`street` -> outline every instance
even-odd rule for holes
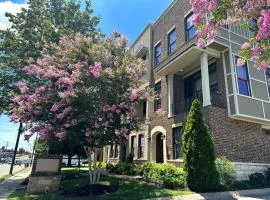
[[[8,175],[9,173],[10,168],[10,164],[0,164],[0,177],[5,176],[3,175]],[[14,173],[24,168],[24,165],[18,166],[20,165],[14,165],[13,172]]]

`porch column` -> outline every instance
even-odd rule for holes
[[[174,113],[173,109],[174,107],[174,75],[168,75],[168,117],[173,117]]]
[[[208,55],[205,53],[203,53],[200,58],[201,62],[201,69],[202,85],[203,101],[203,105],[204,107],[210,105],[211,105],[210,89],[209,78],[208,61]]]

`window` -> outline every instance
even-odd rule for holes
[[[196,36],[196,28],[193,24],[192,22],[194,18],[195,14],[194,13],[190,13],[185,19],[185,24],[186,36],[186,40],[190,40]]]
[[[155,91],[156,97],[154,103],[154,111],[156,111],[160,109],[161,107],[161,81],[155,84]]]
[[[140,134],[142,135],[139,135],[138,148],[138,158],[143,158],[144,150],[144,135]]]
[[[145,99],[143,102],[143,118],[145,119],[146,118],[147,110],[147,102]]]
[[[169,55],[173,53],[176,49],[177,45],[176,47],[176,31],[174,28],[168,35],[168,53]]]
[[[154,58],[155,56],[154,62],[155,66],[159,65],[161,62],[161,43],[158,43],[155,47],[154,54]]]
[[[238,87],[239,94],[245,95],[247,96],[251,96],[249,80],[249,77],[247,67],[247,63],[243,64],[245,65],[240,66],[236,66],[237,77]],[[237,59],[240,57],[236,57],[236,62],[237,64]]]
[[[177,128],[173,128],[173,147],[174,153],[173,155],[174,159],[178,159],[182,157],[181,142],[182,144],[182,127],[175,127]]]
[[[114,148],[113,144],[111,144],[110,149],[110,153],[109,157],[112,158],[113,158]]]
[[[136,136],[132,136],[131,139],[131,154],[134,158],[135,153],[134,155],[135,151],[135,142]]]
[[[267,81],[266,79],[267,83],[269,95],[270,95],[270,68],[267,68],[266,71],[266,77]]]
[[[118,156],[118,146],[119,145],[115,144],[114,151],[114,157],[117,158]]]

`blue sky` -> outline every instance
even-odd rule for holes
[[[173,0],[105,0],[92,0],[92,7],[94,10],[94,14],[101,17],[101,22],[99,26],[104,33],[108,36],[115,30],[119,31],[126,35],[129,39],[130,43],[134,41],[144,28],[149,22],[154,22],[172,1]],[[9,147],[13,147],[15,143],[18,126],[17,124],[10,123],[6,116],[0,116],[0,147],[4,146],[8,143]],[[25,0],[11,0],[13,1],[0,0],[0,29],[8,27],[10,25],[4,15],[6,11],[14,13],[19,11],[21,7],[27,7]],[[27,149],[32,146],[33,141],[30,141],[30,145],[21,139],[20,146]]]

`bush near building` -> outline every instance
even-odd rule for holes
[[[183,143],[184,165],[184,169],[187,174],[187,181],[188,187],[192,190],[201,192],[208,191],[212,191],[216,190],[219,184],[219,176],[215,164],[215,159],[214,148],[212,138],[209,133],[206,125],[204,121],[201,106],[199,100],[194,100],[187,118],[187,121],[185,125],[183,137]]]

